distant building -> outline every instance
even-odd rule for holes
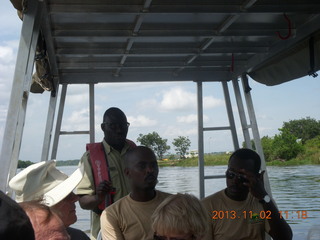
[[[198,150],[190,150],[190,152],[189,150],[185,156],[185,158],[199,157],[198,156]]]

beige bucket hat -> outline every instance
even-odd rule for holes
[[[45,161],[33,164],[29,166],[20,172],[10,180],[9,184],[10,188],[14,190],[16,194],[16,201],[19,202],[35,200],[43,197],[43,203],[50,207],[58,203],[71,193],[73,190],[79,183],[83,177],[84,168],[82,164],[75,172],[73,172],[69,177],[65,174],[56,168],[56,160],[51,160],[49,161]]]

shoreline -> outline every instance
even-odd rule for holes
[[[266,166],[289,166],[312,165],[320,165],[320,159],[305,159],[297,158],[286,161],[280,160],[266,162]],[[198,157],[189,158],[178,160],[179,159],[163,160],[158,160],[158,167],[169,167],[173,166],[188,167],[194,167],[198,166]],[[215,155],[204,155],[204,166],[212,166],[227,165],[230,154],[219,154]],[[77,166],[80,160],[57,160],[57,166]],[[24,168],[34,163],[30,161],[24,161],[18,160],[23,163],[17,168]]]
[[[310,165],[319,165],[320,163],[320,159],[290,159],[292,160],[284,161],[279,160],[267,162],[266,163],[267,166],[289,166]],[[169,167],[173,166],[188,167],[194,167],[198,166],[198,158],[194,157],[195,158],[190,158],[178,160],[158,160],[158,163],[159,167]],[[219,155],[205,155],[204,160],[204,166],[210,166],[227,165],[230,155],[226,154],[223,154]]]

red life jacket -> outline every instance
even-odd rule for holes
[[[102,141],[98,143],[88,143],[86,146],[86,150],[90,152],[90,158],[94,180],[95,186],[98,186],[101,181],[106,180],[111,182],[109,169],[108,162],[104,149]],[[101,202],[98,207],[100,210],[104,210],[105,208],[113,203],[113,198],[111,194],[107,194],[106,199],[106,201]],[[131,149],[137,146],[136,145],[133,141],[126,139],[126,142],[130,145],[130,149]]]

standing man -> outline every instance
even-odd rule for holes
[[[267,233],[275,240],[292,240],[292,230],[285,220],[280,214],[275,204],[266,191],[263,182],[263,177],[264,171],[259,173],[261,162],[260,156],[254,151],[249,149],[239,149],[230,156],[228,166],[226,173],[226,178],[227,188],[214,194],[209,196],[202,200],[208,212],[212,218],[210,231],[213,232],[205,239],[223,240],[246,239],[257,240],[261,240],[265,239],[265,233]]]
[[[134,143],[126,139],[129,125],[125,114],[118,108],[113,107],[106,110],[103,117],[103,123],[101,124],[101,128],[104,133],[104,138],[102,143],[88,144],[87,149],[79,162],[84,164],[85,173],[83,179],[77,187],[77,193],[80,198],[79,202],[81,207],[84,209],[92,210],[91,221],[91,239],[94,240],[96,239],[100,229],[100,215],[103,209],[114,202],[128,194],[130,190],[128,183],[124,176],[124,157],[127,151],[135,147]]]
[[[157,207],[169,194],[154,189],[158,181],[157,179],[159,170],[157,160],[155,154],[150,148],[143,146],[139,146],[127,153],[125,164],[125,174],[130,183],[131,191],[129,194],[105,209],[101,216],[101,227],[102,239],[107,240],[131,240],[135,239],[152,240],[154,236],[152,228],[151,216]]]

